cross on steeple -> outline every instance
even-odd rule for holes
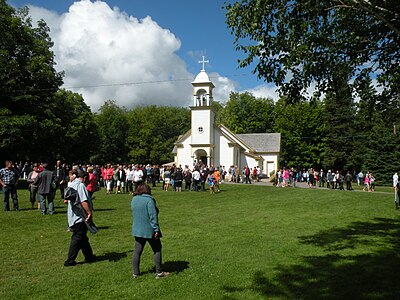
[[[209,63],[209,60],[205,60],[205,56],[202,56],[202,61],[197,62],[200,63],[202,63],[202,70],[200,71],[205,71],[204,66],[205,63]]]

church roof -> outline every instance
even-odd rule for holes
[[[204,70],[200,70],[202,71],[196,76],[194,82],[193,80],[192,84],[195,83],[210,83],[210,81],[207,73]]]
[[[280,133],[255,133],[253,134],[235,134],[236,136],[259,153],[274,152],[279,153],[280,151],[281,137]]]

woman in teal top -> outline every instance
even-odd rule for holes
[[[162,248],[160,239],[162,235],[160,229],[158,222],[158,209],[155,200],[151,195],[151,189],[147,184],[139,185],[131,202],[132,215],[133,219],[132,234],[135,238],[135,247],[133,255],[133,277],[136,278],[140,275],[140,258],[147,241],[150,245],[154,254],[154,261],[156,268],[156,279],[170,275],[168,272],[163,272],[161,267],[162,263],[161,248]]]

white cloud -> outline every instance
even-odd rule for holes
[[[168,30],[160,27],[150,16],[140,20],[121,11],[117,8],[111,8],[104,2],[100,1],[92,2],[88,0],[73,3],[66,14],[60,15],[40,7],[30,6],[30,13],[33,21],[43,18],[51,29],[50,34],[54,43],[54,50],[56,57],[57,69],[65,71],[64,86],[74,91],[82,94],[87,104],[91,106],[92,110],[96,110],[107,100],[111,99],[116,100],[117,104],[130,108],[138,104],[149,104],[183,106],[188,106],[191,100],[192,90],[190,83],[194,76],[188,71],[184,62],[175,52],[182,46],[180,40]]]
[[[255,87],[255,88],[247,90],[245,91],[252,93],[253,95],[254,96],[258,98],[269,98],[275,100],[273,101],[277,101],[279,98],[279,97],[276,86],[272,84],[263,84],[265,85],[260,85]]]

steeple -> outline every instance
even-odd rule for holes
[[[202,106],[211,106],[213,100],[212,91],[215,86],[213,84],[209,79],[208,75],[205,71],[205,63],[209,63],[209,61],[204,59],[206,58],[203,56],[201,61],[198,63],[202,64],[202,68],[200,72],[195,78],[195,79],[192,83],[194,90],[193,103],[195,107]]]

